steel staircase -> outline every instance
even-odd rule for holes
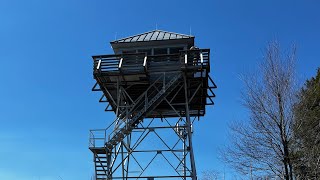
[[[106,154],[100,153],[102,154],[95,154],[94,160],[95,164],[95,178],[93,179],[98,180],[107,180],[108,175],[106,174],[108,174],[107,167],[108,167],[107,164],[107,158]]]
[[[160,85],[161,90],[156,85],[156,83],[152,86],[155,87],[152,92],[150,88],[143,93],[130,107],[128,112],[120,115],[122,118],[117,122],[119,122],[114,130],[109,137],[109,138],[105,145],[108,150],[111,150],[124,139],[127,135],[131,133],[132,131],[143,118],[146,114],[146,113],[151,111],[155,108],[162,102],[163,98],[171,92],[179,85],[178,81],[181,76],[181,73],[176,73],[167,83],[161,82]],[[148,97],[152,97],[149,101]]]

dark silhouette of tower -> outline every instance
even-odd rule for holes
[[[200,49],[194,46],[194,36],[180,34],[158,30],[148,32],[110,42],[115,54],[93,56],[93,73],[96,83],[92,90],[103,92],[99,102],[107,102],[106,111],[111,111],[115,113],[115,120],[110,122],[110,126],[104,129],[91,130],[89,147],[94,156],[95,180],[116,179],[146,179],[151,180],[160,178],[175,179],[189,179],[196,180],[197,176],[192,142],[193,122],[206,114],[206,105],[213,105],[214,94],[213,89],[217,87],[209,75],[210,70],[209,49]]]

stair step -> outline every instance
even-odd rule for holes
[[[105,167],[106,169],[107,165],[96,165],[96,167]]]
[[[96,164],[105,163],[107,163],[107,161],[96,161]]]
[[[96,158],[101,158],[99,159],[105,158],[103,159],[107,158],[106,155],[106,154],[97,154]]]
[[[128,134],[132,133],[131,132],[131,131],[125,128],[123,129],[120,130],[120,131],[127,135]]]
[[[105,160],[103,161],[95,161],[96,165],[97,163],[98,165],[107,163],[107,161]]]
[[[99,172],[105,172],[101,174],[103,174],[103,175],[106,174],[105,170],[101,169],[98,169],[95,171]],[[100,174],[102,173],[98,173]]]
[[[105,159],[107,158],[100,158],[100,161],[97,157],[95,162],[98,163],[102,163],[107,160]]]

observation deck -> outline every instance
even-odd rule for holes
[[[94,77],[97,82],[93,89],[104,92],[99,102],[109,102],[106,111],[113,111],[116,113],[117,108],[118,94],[117,86],[121,86],[125,89],[132,101],[136,100],[140,98],[144,100],[152,97],[152,93],[145,97],[141,97],[148,94],[143,93],[153,84],[158,84],[170,80],[170,74],[182,73],[186,74],[188,85],[188,96],[190,109],[189,112],[190,116],[205,116],[205,105],[214,105],[212,97],[215,97],[212,89],[216,87],[209,75],[210,69],[210,49],[196,49],[192,50],[180,50],[179,53],[172,54],[152,55],[145,53],[114,54],[110,55],[99,55],[93,56],[93,61]],[[180,115],[185,116],[185,98],[182,86],[177,85],[166,98],[173,100],[169,103],[174,106],[178,110]],[[177,117],[177,113],[172,110],[166,101],[163,101],[150,113],[145,116],[145,118]],[[179,84],[183,82],[183,79],[179,79],[176,83]]]

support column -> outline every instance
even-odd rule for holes
[[[197,180],[196,168],[195,166],[194,155],[192,141],[191,123],[190,119],[189,108],[189,103],[188,94],[187,83],[186,74],[183,75],[184,80],[185,98],[186,116],[187,130],[187,134],[189,143],[190,155],[191,166],[192,172],[192,180]]]
[[[111,160],[111,156],[112,152],[110,152],[107,148],[107,154],[106,152],[107,158],[107,166],[108,164],[107,171],[107,180],[112,180],[112,175]]]

